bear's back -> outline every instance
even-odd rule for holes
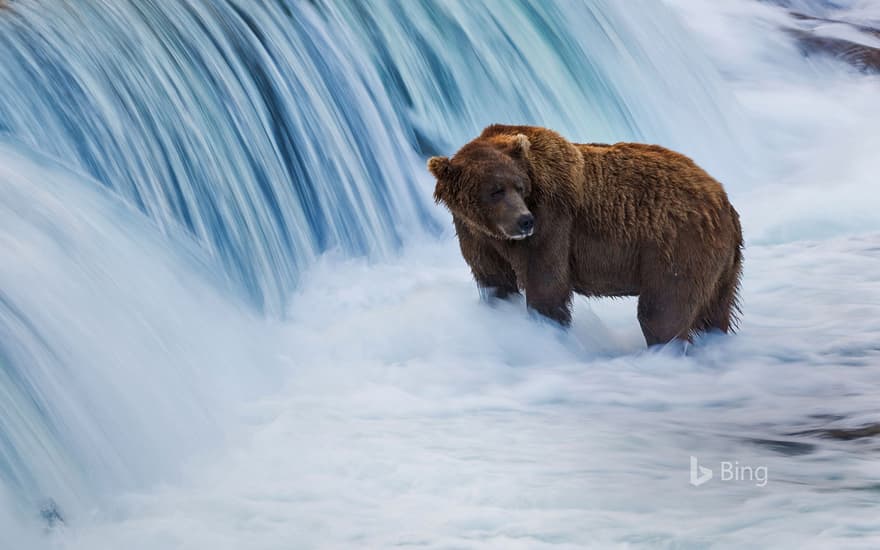
[[[717,233],[739,232],[738,218],[721,184],[713,178],[687,156],[657,145],[634,143],[577,144],[585,163],[584,193],[586,197],[583,214],[594,230],[628,240],[637,239],[670,240],[680,231],[690,229],[713,239]]]

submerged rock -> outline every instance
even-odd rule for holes
[[[880,423],[875,423],[853,428],[820,428],[803,431],[791,435],[807,435],[830,439],[849,441],[853,440],[880,436]]]
[[[56,501],[49,499],[40,506],[40,516],[46,523],[46,528],[51,529],[66,524]]]
[[[865,42],[876,41],[880,46],[880,29],[865,25],[840,20],[817,17],[797,12],[791,12],[792,16],[801,21],[816,23],[815,27],[807,29],[801,28],[785,29],[789,34],[795,37],[804,55],[823,54],[830,55],[847,63],[864,72],[880,72],[880,47],[875,47],[863,42],[848,39],[841,36],[832,36],[828,34],[822,34],[820,30],[829,25],[838,25],[852,33],[854,38],[863,34]]]

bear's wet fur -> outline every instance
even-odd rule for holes
[[[599,144],[574,144],[548,128],[525,126],[491,125],[474,140],[463,146],[453,157],[431,157],[427,166],[437,180],[434,197],[451,211],[463,255],[483,293],[502,298],[525,290],[527,307],[566,326],[570,324],[573,292],[587,296],[638,296],[638,318],[648,345],[662,344],[675,339],[690,340],[695,333],[716,329],[725,333],[734,330],[739,310],[737,296],[742,270],[742,235],[738,214],[729,201],[723,187],[688,157],[662,147],[635,143]]]

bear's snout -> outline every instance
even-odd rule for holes
[[[534,217],[531,213],[527,213],[519,216],[517,223],[521,234],[526,236],[530,236],[534,229]]]
[[[535,226],[535,219],[532,213],[525,209],[521,209],[507,225],[498,225],[506,238],[514,240],[521,240],[533,235]]]

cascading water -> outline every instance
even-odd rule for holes
[[[729,431],[743,430],[724,414],[745,402],[791,404],[791,392],[749,394],[737,385],[715,397],[719,384],[703,366],[660,356],[583,363],[601,350],[635,352],[594,319],[576,318],[573,336],[561,337],[518,317],[512,309],[479,308],[453,246],[427,238],[448,228],[447,215],[430,205],[431,183],[423,163],[427,154],[448,154],[490,122],[545,124],[578,141],[640,140],[661,143],[693,156],[737,195],[749,193],[769,142],[798,143],[809,132],[757,132],[740,104],[765,92],[745,78],[736,96],[704,46],[668,3],[685,12],[689,1],[361,0],[95,0],[87,2],[0,0],[0,547],[32,548],[53,540],[40,527],[106,523],[110,499],[162,485],[174,487],[188,461],[217,462],[187,488],[208,498],[169,498],[192,516],[215,513],[204,530],[241,529],[185,541],[156,528],[140,544],[191,548],[318,546],[300,541],[339,537],[341,547],[422,542],[422,531],[391,540],[371,512],[397,526],[411,510],[421,529],[484,541],[502,533],[501,548],[525,537],[530,548],[564,541],[552,525],[592,525],[573,513],[593,506],[613,510],[591,524],[604,526],[617,517],[641,526],[647,505],[619,501],[617,487],[660,486],[662,495],[680,490],[670,477],[624,461],[637,450],[668,469],[685,452],[673,445],[692,433],[725,449]],[[250,431],[260,423],[254,460],[211,454]],[[778,364],[753,349],[771,345],[745,328],[742,342],[753,342],[740,376]],[[794,48],[780,50],[793,75],[831,74],[842,83],[851,78],[824,67],[803,66]],[[75,547],[130,547],[133,538],[123,525],[123,536],[65,541]],[[165,517],[164,497],[132,503],[122,515]],[[601,540],[626,543],[669,540],[647,528],[638,538],[606,529]],[[254,533],[270,533],[275,509],[293,532],[252,545]],[[214,510],[215,487],[246,510],[239,517]],[[773,175],[807,174],[802,157],[774,164]],[[837,373],[816,368],[805,377],[814,387],[829,387]],[[772,209],[774,224],[786,204],[754,198],[752,211]],[[537,526],[531,511],[545,504],[561,514]],[[838,210],[874,212],[868,200],[836,202]],[[855,262],[870,247],[859,244],[832,253]],[[776,301],[748,318],[766,319],[789,306]],[[854,362],[868,352],[848,341],[840,345]],[[286,398],[253,405],[285,382]],[[712,346],[697,360],[728,363]],[[474,442],[454,428],[461,413],[469,435],[481,434]],[[782,19],[784,12],[763,4],[758,13]],[[855,408],[866,396],[848,390],[846,402]],[[827,333],[804,330],[802,346]],[[869,388],[873,371],[862,370],[855,377]],[[327,519],[344,517],[350,524],[327,528]],[[873,174],[870,165],[854,163],[853,172]],[[695,409],[712,422],[711,429],[697,423]],[[852,287],[870,295],[869,284],[851,280]],[[722,507],[718,493],[704,492],[708,501]],[[749,431],[763,426],[746,413]]]
[[[86,4],[18,1],[0,21],[3,58],[0,86],[8,92],[0,107],[0,127],[21,140],[83,170],[147,214],[165,231],[179,224],[195,235],[210,254],[223,260],[230,277],[245,287],[259,305],[278,312],[298,273],[318,252],[337,247],[348,253],[387,253],[405,232],[413,230],[422,212],[413,188],[415,164],[390,103],[379,94],[375,69],[342,51],[313,11],[298,5],[200,1],[191,2],[97,2]]]
[[[368,53],[371,63],[380,72],[385,92],[399,109],[404,124],[412,129],[421,153],[450,152],[476,135],[484,127],[500,120],[554,127],[575,141],[647,140],[664,142],[688,152],[718,171],[740,175],[730,160],[744,155],[741,124],[736,104],[719,83],[718,75],[669,10],[656,2],[599,0],[579,2],[457,2],[393,1],[368,4],[354,0],[322,3],[322,10],[337,28]],[[671,132],[668,120],[676,120],[677,127]],[[720,154],[716,143],[728,148]],[[716,123],[707,127],[706,119]]]
[[[725,143],[728,151],[737,148],[736,113],[718,107],[723,95],[711,68],[675,30],[679,23],[663,8],[644,1],[638,18],[615,2],[532,3],[528,2],[385,2],[369,7],[358,1],[311,5],[301,2],[92,2],[85,5],[21,0],[0,18],[2,49],[0,127],[25,143],[83,170],[140,209],[165,230],[176,224],[187,228],[264,309],[280,312],[299,272],[316,254],[336,247],[346,253],[388,254],[404,236],[432,222],[424,206],[428,193],[415,185],[424,172],[411,146],[423,153],[451,147],[498,120],[551,125],[580,140],[646,139],[669,142],[720,168],[732,157],[704,144]],[[648,89],[665,78],[693,91],[687,98],[670,89]],[[662,119],[672,115],[681,129],[670,134]],[[706,118],[719,122],[696,133]],[[624,41],[622,36],[639,36],[639,42]],[[444,46],[453,37],[456,48]]]
[[[0,475],[4,493],[11,494],[25,517],[51,502],[65,510],[86,510],[109,491],[172,477],[181,458],[220,442],[224,415],[221,405],[263,387],[272,375],[260,345],[269,329],[260,327],[236,303],[236,290],[224,286],[212,261],[183,234],[174,233],[162,238],[140,213],[103,191],[97,182],[5,138],[0,143],[0,235],[4,261],[0,267]],[[247,369],[245,377],[234,374],[238,368]],[[252,361],[261,368],[247,368]]]

